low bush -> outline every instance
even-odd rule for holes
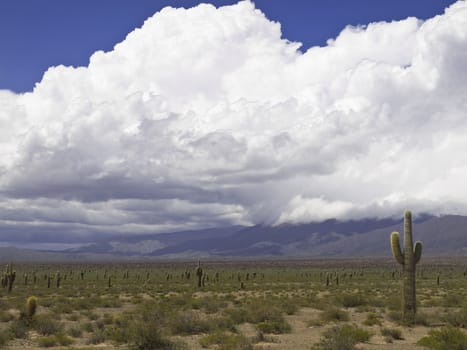
[[[321,320],[326,323],[331,322],[342,322],[349,321],[349,316],[348,312],[345,311],[335,307],[331,307],[321,312],[320,317]]]
[[[322,338],[318,344],[313,347],[314,350],[354,350],[356,344],[368,341],[371,335],[368,331],[357,327],[353,325],[346,324],[341,326],[336,326],[324,332]]]
[[[417,343],[418,344],[434,350],[467,350],[467,334],[461,330],[450,326],[435,330],[431,330],[428,335],[420,339]]]
[[[48,314],[43,314],[45,315],[40,315],[36,316],[34,324],[35,329],[39,334],[47,336],[48,335],[52,335],[58,333],[62,330],[63,327],[61,323],[55,320],[55,319],[52,315]]]
[[[52,336],[43,336],[38,338],[37,341],[38,345],[41,347],[53,347],[57,345],[57,340],[55,336],[51,335]]]
[[[201,338],[199,342],[201,346],[206,348],[213,345],[217,346],[216,348],[220,350],[252,350],[253,347],[250,341],[242,335],[223,332],[214,332],[216,333],[209,334]]]
[[[259,329],[258,330],[264,333],[271,334],[279,334],[288,333],[291,331],[291,327],[282,316],[279,318],[271,320],[267,320],[259,323],[255,326]]]
[[[81,331],[83,330],[78,327],[70,327],[67,332],[70,336],[75,338],[79,338],[81,337],[83,332]]]
[[[194,299],[192,303],[192,308],[195,309],[201,309],[208,314],[212,314],[215,313],[224,308],[228,306],[226,301],[219,298],[213,297],[202,297],[204,298]]]
[[[451,294],[447,294],[443,300],[443,306],[448,307],[456,307],[461,306],[465,299],[465,297],[459,294],[449,293]]]
[[[379,325],[381,325],[380,317],[376,314],[374,313],[370,313],[368,314],[366,319],[363,323],[368,326]]]
[[[415,315],[415,324],[417,325],[429,327],[432,322],[434,317],[427,314],[419,312],[418,311]]]
[[[141,320],[137,320],[131,324],[128,330],[127,336],[127,341],[130,345],[130,349],[135,350],[151,350],[155,349],[164,350],[176,350],[182,347],[178,344],[171,341],[163,335],[160,326],[155,322],[142,322]]]
[[[290,326],[285,319],[283,315],[284,310],[261,301],[248,302],[244,307],[225,310],[225,314],[231,319],[234,324],[239,324],[248,322],[256,325],[259,330],[265,333],[272,333],[277,334],[290,332]],[[284,308],[289,309],[292,313],[292,307],[287,306]]]
[[[355,294],[342,294],[338,299],[338,300],[342,305],[344,307],[348,308],[353,307],[357,307],[365,305],[367,305],[367,299],[362,296],[363,295]]]
[[[88,344],[100,344],[106,341],[106,337],[105,333],[101,330],[96,330],[98,331],[93,332],[88,340]]]
[[[454,312],[450,312],[443,316],[443,320],[452,326],[462,328],[467,328],[467,307],[462,309]]]
[[[8,330],[4,329],[1,329],[0,332],[0,348],[1,348],[8,344],[8,343],[11,338],[11,334]]]
[[[184,335],[206,333],[212,328],[211,324],[205,319],[201,319],[200,315],[196,312],[191,310],[185,311],[180,311],[176,314],[171,319],[169,323],[169,327],[172,333],[179,335]]]
[[[73,342],[73,340],[68,336],[62,333],[58,333],[60,334],[56,334],[55,337],[58,343],[62,346],[68,346],[72,344]]]
[[[94,331],[94,327],[92,323],[90,322],[86,322],[81,325],[82,330],[86,332],[92,332]]]
[[[385,337],[386,342],[391,343],[392,343],[393,340],[403,340],[402,334],[401,330],[394,328],[382,328],[381,331],[381,335]]]
[[[9,329],[11,334],[13,338],[18,339],[22,339],[26,338],[29,328],[28,324],[26,323],[24,319],[14,319],[10,325]]]

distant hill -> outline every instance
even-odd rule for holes
[[[47,252],[18,250],[14,248],[0,248],[0,260],[7,260],[36,260],[106,260],[142,258],[153,259],[208,257],[230,258],[237,257],[321,257],[325,258],[344,257],[390,257],[389,238],[391,231],[403,232],[403,220],[384,219],[384,220],[369,219],[356,221],[346,221],[328,220],[324,222],[299,225],[261,226],[246,227],[238,226],[224,228],[178,232],[161,234],[123,236],[113,236],[106,241],[91,242],[77,249],[71,249],[60,252]],[[467,216],[448,215],[441,217],[423,216],[414,222],[414,240],[422,240],[425,256],[441,256],[446,255],[467,256]]]

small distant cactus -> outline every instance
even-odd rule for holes
[[[12,264],[7,264],[6,269],[4,275],[4,281],[3,283],[5,288],[6,286],[9,294],[12,291],[15,279],[16,279],[16,271],[13,270],[13,268]]]
[[[392,232],[391,237],[391,246],[393,255],[397,262],[402,265],[403,275],[403,291],[402,310],[404,322],[411,324],[415,321],[416,305],[416,279],[415,277],[416,265],[420,260],[422,253],[422,242],[417,241],[414,246],[412,236],[412,217],[410,211],[406,211],[404,215],[404,243],[403,252],[401,250],[398,232]]]
[[[59,288],[60,288],[61,280],[62,279],[61,275],[59,271],[58,270],[55,276],[56,276],[56,287]]]
[[[202,270],[200,262],[198,259],[198,264],[195,270],[195,273],[197,277],[198,281],[198,287],[201,288],[203,283],[202,279],[203,277],[203,268]]]

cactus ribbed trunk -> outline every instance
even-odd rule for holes
[[[402,310],[403,318],[404,322],[411,324],[415,322],[416,304],[416,264],[420,261],[422,250],[422,246],[421,242],[417,242],[413,246],[412,229],[412,219],[410,211],[406,211],[404,217],[404,249],[402,253],[399,241],[399,233],[394,231],[391,235],[391,246],[394,257],[398,263],[402,265],[403,277]]]
[[[404,318],[412,318],[412,315],[415,315],[416,309],[415,275],[416,270],[415,266],[413,250],[412,225],[411,213],[406,211],[404,221],[404,255],[403,276],[404,291],[403,294],[403,308]]]
[[[195,273],[198,279],[198,288],[200,288],[202,287],[203,269],[201,267],[200,261],[198,261],[198,263],[197,267],[195,271]]]
[[[4,283],[5,285],[8,289],[8,293],[10,293],[12,291],[14,282],[16,277],[16,273],[13,269],[13,265],[11,264],[7,264],[5,275],[5,281]]]
[[[37,299],[35,296],[31,296],[27,299],[25,307],[25,313],[28,318],[32,318],[35,315],[37,307]]]

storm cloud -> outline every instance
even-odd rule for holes
[[[205,4],[189,9],[163,8],[108,52],[95,52],[86,67],[50,67],[31,93],[17,94],[0,89],[0,226],[3,233],[26,232],[79,235],[94,233],[147,233],[232,225],[299,223],[335,218],[342,219],[400,215],[403,209],[410,206],[415,212],[467,214],[467,114],[467,1],[460,1],[445,10],[444,14],[425,21],[413,18],[392,22],[372,23],[363,27],[347,27],[324,47],[313,47],[302,53],[298,44],[281,37],[281,24],[268,20],[249,0],[218,8]]]

